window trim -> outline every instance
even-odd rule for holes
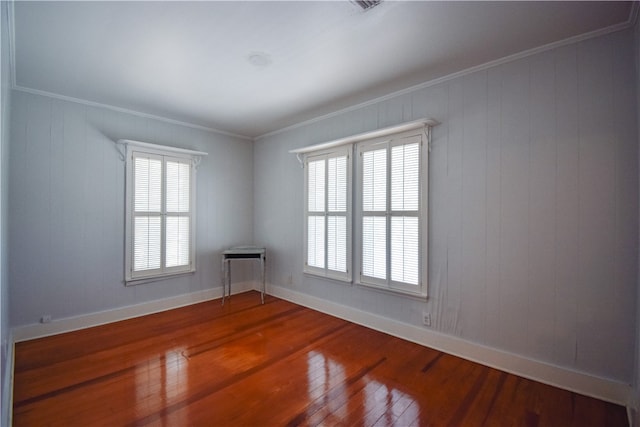
[[[355,283],[361,286],[398,294],[424,298],[428,298],[428,201],[429,197],[428,164],[430,129],[427,125],[424,130],[420,129],[412,130],[378,138],[374,138],[356,143],[356,181],[354,187],[356,191],[354,214],[354,230],[355,250],[353,261],[355,265]],[[390,165],[391,147],[404,144],[401,140],[420,137],[420,152],[419,207],[417,214],[419,221],[419,284],[415,285],[391,280],[390,273],[390,245],[391,237],[388,231],[390,227],[390,221],[387,221],[387,247],[386,251],[387,263],[387,279],[380,279],[363,275],[362,266],[363,241],[362,237],[364,212],[363,207],[363,176],[362,153],[376,149],[385,145],[387,149],[387,165]],[[387,170],[387,207],[385,212],[379,215],[388,218],[399,215],[391,210],[390,177],[391,170]]]
[[[157,281],[172,277],[189,274],[193,274],[196,270],[196,208],[197,204],[196,193],[197,182],[196,177],[196,172],[202,156],[206,156],[209,153],[130,140],[119,140],[117,144],[124,147],[124,152],[119,150],[122,159],[125,163],[125,199],[124,280],[125,286],[129,286]],[[133,160],[136,154],[142,154],[148,156],[162,159],[162,187],[163,201],[166,196],[166,162],[171,160],[184,161],[190,163],[190,205],[189,209],[190,225],[190,243],[189,247],[190,263],[188,268],[176,267],[167,267],[163,265],[158,269],[151,270],[137,274],[133,272],[133,225],[135,214],[133,207],[134,188],[133,173]],[[166,234],[162,229],[161,244],[163,254]],[[163,256],[162,263],[167,261]]]
[[[353,234],[352,193],[353,181],[352,179],[353,157],[352,153],[353,149],[351,145],[308,153],[304,158],[304,181],[303,198],[304,202],[303,219],[303,273],[339,281],[351,283],[353,267],[352,258]],[[341,272],[329,269],[327,261],[328,255],[327,245],[328,241],[327,237],[328,229],[325,219],[325,268],[321,268],[308,265],[308,220],[309,216],[308,203],[308,179],[309,163],[323,158],[325,162],[325,201],[324,218],[331,216],[328,210],[328,188],[326,184],[328,181],[328,170],[326,167],[330,158],[342,157],[346,155],[347,177],[346,213],[338,216],[345,216],[346,222],[346,272]]]
[[[441,123],[433,118],[425,118],[417,120],[370,131],[361,133],[347,137],[305,147],[290,150],[289,153],[296,154],[301,164],[303,163],[300,156],[305,154],[333,148],[346,145],[352,145],[359,142],[382,138],[386,136],[390,136],[409,131],[419,130],[423,132],[428,132],[433,127]]]

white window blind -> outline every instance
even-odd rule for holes
[[[305,220],[305,272],[343,280],[350,280],[351,246],[351,204],[350,200],[351,186],[351,169],[350,150],[343,147],[342,149],[321,153],[315,153],[307,158],[305,162],[305,197],[306,201]]]
[[[166,268],[190,265],[191,207],[190,197],[191,191],[191,162],[166,160],[166,241],[165,245],[166,255]]]
[[[165,150],[160,146],[144,143],[138,143],[141,147],[134,146],[127,149],[127,190],[126,253],[125,282],[132,283],[147,281],[154,278],[195,271],[194,219],[195,215],[195,156],[184,150],[172,148]],[[199,155],[207,154],[195,152]]]
[[[391,280],[417,285],[419,281],[419,227],[418,216],[419,212],[420,142],[412,142],[391,147],[391,213],[397,215],[391,217]]]
[[[426,233],[426,209],[423,202],[424,191],[422,181],[426,168],[426,154],[422,142],[422,134],[414,133],[393,136],[387,140],[365,141],[358,144],[360,180],[357,187],[360,192],[358,215],[361,237],[358,241],[360,254],[360,280],[361,284],[422,295],[426,293],[422,288],[423,265],[426,261],[422,262],[423,238]]]
[[[386,254],[387,243],[386,239],[387,229],[386,224],[387,190],[386,186],[387,172],[387,152],[386,148],[365,151],[362,155],[362,207],[363,211],[362,256],[362,266],[363,274],[367,276],[385,279],[387,259]]]
[[[327,244],[327,269],[347,273],[347,164],[349,155],[342,155],[338,157],[330,157],[327,159],[328,169],[327,179],[328,187]]]
[[[133,258],[133,271],[156,270],[161,268],[161,248],[162,188],[162,157],[139,157],[135,156],[133,174],[134,191]]]

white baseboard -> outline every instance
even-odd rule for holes
[[[633,388],[628,384],[553,365],[504,351],[474,343],[453,336],[435,332],[426,328],[412,325],[397,321],[374,314],[274,285],[267,285],[267,293],[276,297],[376,330],[450,354],[497,369],[543,383],[588,396],[629,407],[633,404]]]
[[[21,326],[13,328],[14,341],[18,342],[87,328],[169,310],[222,297],[222,287],[217,287],[211,289],[143,303],[94,313],[55,320],[49,323],[39,323]],[[240,293],[255,289],[256,284],[252,281],[233,283],[231,294]]]
[[[452,336],[432,331],[423,327],[408,324],[278,286],[268,284],[267,293],[276,297],[376,330],[450,354],[510,373],[564,389],[628,407],[630,417],[636,417],[634,391],[630,385],[624,383],[553,365],[468,341]],[[207,290],[110,310],[57,320],[50,323],[26,325],[12,329],[13,343],[81,329],[155,313],[222,297],[221,287]],[[257,289],[257,283],[250,281],[232,285],[232,295]],[[13,350],[10,361],[13,363]],[[11,377],[13,372],[11,365]]]

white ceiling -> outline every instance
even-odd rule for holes
[[[14,2],[15,86],[84,100],[194,124],[253,138],[352,105],[523,51],[610,26],[630,23],[631,2],[384,2],[365,13],[348,1],[248,2],[19,2]],[[253,53],[266,53],[270,64],[262,66],[251,65],[249,58]]]

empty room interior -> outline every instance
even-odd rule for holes
[[[1,426],[188,425],[210,426],[343,425],[386,426],[640,426],[640,151],[640,3],[632,1],[470,2],[364,0],[191,2],[7,1],[0,1],[0,240]]]

